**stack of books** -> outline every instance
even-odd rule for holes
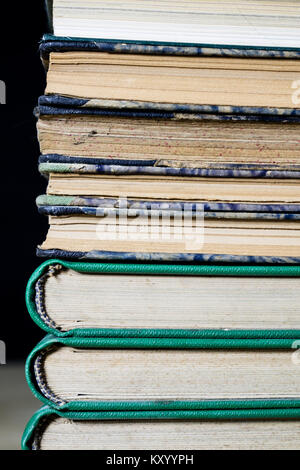
[[[299,364],[300,328],[298,310],[300,298],[300,39],[298,2],[231,0],[210,1],[76,0],[54,0],[48,4],[54,35],[45,35],[40,47],[42,59],[47,71],[47,88],[36,109],[38,133],[41,151],[39,170],[48,180],[47,193],[36,200],[40,213],[49,216],[50,230],[36,254],[47,259],[30,278],[26,294],[28,309],[33,319],[49,335],[31,352],[26,365],[27,379],[34,394],[46,405],[30,421],[23,438],[24,449],[300,449],[300,385]]]

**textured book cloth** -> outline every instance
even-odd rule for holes
[[[242,407],[246,408],[261,407],[266,408],[299,406],[299,377],[293,373],[295,366],[293,359],[295,341],[288,339],[248,339],[240,340],[168,338],[109,338],[82,337],[60,338],[48,335],[29,355],[26,365],[26,377],[33,394],[43,402],[61,410],[98,410],[109,411],[123,409],[151,410],[170,409],[210,409]]]
[[[299,74],[299,50],[287,51],[257,50],[254,56],[245,47],[239,50],[227,48],[227,52],[213,47],[207,48],[184,46],[175,46],[132,44],[108,42],[93,40],[70,41],[45,38],[41,46],[41,55],[49,66],[46,95],[63,95],[74,106],[130,109],[139,110],[183,112],[216,112],[232,114],[273,114],[290,115],[297,110],[297,88],[297,78]],[[118,76],[118,82],[114,81],[115,72]]]
[[[97,215],[105,215],[114,210],[123,210],[118,205],[118,198],[106,198],[82,196],[78,197],[74,196],[66,196],[40,195],[36,201],[39,212],[44,215],[61,215],[74,214]],[[251,203],[229,203],[223,202],[203,201],[203,208],[208,218],[210,214],[217,219],[221,214],[224,218],[228,213],[228,218],[239,218],[247,217],[260,218],[286,219],[293,218],[297,219],[300,212],[300,204],[294,203],[287,204],[287,203],[276,204],[272,203],[265,204]],[[176,201],[157,201],[137,200],[133,200],[127,199],[126,208],[130,214],[145,214],[151,208],[161,213],[165,211],[175,212],[183,210],[183,203]],[[197,203],[191,203],[189,207],[192,213],[197,211]]]
[[[90,107],[59,96],[46,96],[40,98],[37,113],[39,117],[37,126],[41,151],[40,164],[40,171],[45,174],[52,172],[89,174],[139,175],[166,176],[252,178],[299,178],[300,156],[298,134],[299,117],[296,110],[290,110],[292,114],[284,114],[286,110],[281,109],[277,115],[273,110],[263,109],[256,110],[258,114],[236,114],[221,112],[208,113],[203,105],[203,112],[144,110],[123,109],[131,102],[120,103],[120,109]]]
[[[110,39],[85,38],[67,37],[62,37],[46,34],[43,39],[40,45],[40,50],[41,56],[47,66],[49,57],[52,52],[60,52],[81,51],[118,53],[131,54],[138,54],[140,53],[150,55],[162,54],[169,55],[196,56],[235,57],[262,58],[276,58],[299,59],[300,55],[299,47],[264,47],[257,46],[252,47],[248,46],[230,45],[184,43],[151,41],[137,41]]]
[[[268,345],[268,340],[275,345],[284,339],[293,341],[300,337],[296,316],[300,276],[300,266],[207,266],[143,264],[130,264],[69,262],[60,260],[50,260],[45,262],[34,272],[29,281],[26,293],[27,308],[32,318],[42,329],[59,337],[80,337],[119,338],[143,338],[142,343],[155,338],[175,340],[180,339],[193,340],[201,346],[201,339],[206,340],[204,344],[214,344],[214,339],[229,340],[229,346],[235,341],[239,344]],[[118,297],[114,305],[114,292],[118,292]],[[84,314],[81,308],[82,302],[86,303]],[[188,312],[185,304],[189,304]],[[288,296],[289,304],[285,301]]]
[[[87,99],[70,97],[56,94],[40,95],[38,102],[38,107],[36,110],[36,115],[79,115],[114,116],[168,119],[181,119],[185,117],[197,120],[203,119],[237,121],[251,121],[292,122],[299,123],[300,110],[297,108],[278,108],[246,106],[241,106],[195,105],[188,105],[176,103],[160,103],[124,100],[115,100]]]
[[[289,165],[288,169],[281,169],[279,165],[275,165],[265,168],[259,164],[255,165],[227,164],[216,164],[214,168],[205,168],[205,163],[203,168],[174,168],[166,166],[154,166],[156,162],[152,165],[136,165],[131,161],[131,165],[115,165],[107,164],[83,163],[82,159],[76,158],[66,163],[69,157],[55,156],[49,156],[48,159],[53,161],[45,163],[42,160],[39,166],[39,171],[43,174],[47,175],[51,173],[97,174],[102,175],[124,175],[165,176],[206,177],[251,178],[277,178],[296,179],[300,178],[300,169],[299,165]],[[285,163],[284,168],[288,167]]]
[[[188,252],[184,253],[150,252],[116,251],[103,250],[77,251],[66,249],[38,247],[36,251],[37,256],[43,258],[52,258],[50,259],[60,258],[68,260],[114,262],[146,262],[195,264],[200,265],[208,263],[216,264],[217,263],[224,264],[229,263],[235,265],[247,264],[264,265],[300,265],[300,256],[265,256],[243,255],[217,254],[210,254],[198,252],[194,253]]]
[[[300,419],[300,413],[299,404],[292,402],[288,406],[270,407],[259,406],[252,408],[243,407],[216,409],[171,410],[163,409],[156,411],[147,410],[85,411],[61,411],[45,406],[38,411],[29,422],[23,434],[22,443],[23,450],[64,450],[69,449],[76,450],[80,449],[103,450],[126,449],[145,450],[145,445],[149,449],[231,449],[280,449],[285,448],[293,450],[300,447],[299,437]]]

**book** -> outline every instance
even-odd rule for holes
[[[285,58],[266,58],[195,57],[173,55],[113,54],[102,52],[51,52],[47,79],[46,94],[57,94],[92,101],[101,99],[103,107],[109,107],[107,101],[112,100],[120,103],[124,101],[154,103],[163,109],[163,104],[175,104],[216,106],[237,107],[242,106],[254,109],[261,107],[277,109],[284,108],[298,108],[297,100],[293,99],[293,88],[297,89],[300,66],[298,61]]]
[[[298,234],[297,209],[298,180],[254,179],[242,179],[160,176],[126,175],[94,174],[86,173],[84,165],[73,173],[67,166],[67,174],[54,163],[50,175],[47,196],[39,198],[38,202],[47,199],[54,202],[53,208],[44,205],[41,210],[49,216],[50,227],[45,241],[38,249],[39,256],[87,259],[142,261],[221,262],[299,264],[300,247]],[[208,215],[205,208],[211,204],[221,211],[224,206],[226,211]],[[249,215],[234,213],[237,208],[244,208]],[[274,206],[281,209],[279,215],[269,213]],[[249,214],[254,207],[260,207],[256,213]],[[265,216],[262,209],[267,209]]]
[[[254,203],[248,202],[185,201],[158,199],[130,199],[124,198],[48,195],[38,197],[37,202],[39,213],[50,217],[50,227],[46,240],[37,250],[38,256],[100,260],[194,262],[236,263],[299,264],[298,255],[291,257],[292,243],[297,251],[297,235],[300,205],[295,203]],[[279,237],[289,237],[288,246],[284,247]],[[215,242],[212,253],[207,252],[214,237]],[[270,250],[275,250],[275,245],[279,247],[274,256],[270,256]],[[258,243],[248,238],[250,233],[255,237]],[[245,246],[237,246],[236,241],[243,242]],[[292,241],[292,229],[296,236]],[[164,252],[155,251],[163,248]],[[287,256],[282,256],[284,249]],[[88,251],[75,251],[83,249]]]
[[[28,358],[26,365],[26,377],[30,387],[37,398],[55,408],[67,410],[93,409],[95,402],[103,411],[123,409],[127,410],[140,406],[144,409],[159,410],[165,405],[170,409],[201,409],[206,408],[207,401],[213,409],[235,407],[235,402],[246,402],[245,407],[253,406],[253,401],[257,400],[257,406],[276,407],[280,402],[282,407],[289,406],[290,401],[299,404],[299,375],[295,373],[297,366],[297,353],[294,348],[295,340],[286,338],[274,340],[263,339],[244,341],[214,339],[156,338],[70,337],[59,338],[50,335],[37,345]]]
[[[188,225],[186,232],[180,223],[179,230],[176,224],[160,222],[149,223],[149,216],[138,221],[125,215],[126,223],[118,223],[117,217],[81,217],[60,215],[50,217],[50,227],[45,241],[37,249],[38,256],[45,257],[57,257],[86,260],[111,260],[177,262],[247,263],[270,264],[299,264],[299,229],[297,221],[278,221],[260,220],[256,221],[238,220],[205,220],[198,225]]]
[[[296,266],[269,267],[251,266],[185,266],[180,264],[166,265],[148,264],[80,263],[57,260],[44,262],[33,274],[28,284],[26,298],[28,310],[35,322],[47,332],[60,336],[73,336],[134,338],[189,338],[243,340],[247,343],[251,340],[268,339],[290,339],[295,340],[300,337],[297,309],[299,298],[300,268]]]
[[[130,171],[160,174],[198,176],[259,177],[270,178],[274,177],[291,178],[298,178],[300,166],[298,131],[300,116],[293,115],[262,114],[258,115],[232,114],[219,114],[192,112],[150,112],[119,109],[108,110],[78,106],[70,107],[71,101],[64,100],[64,107],[61,107],[61,100],[57,97],[41,97],[39,101],[37,129],[41,152],[40,163],[66,163],[70,169],[77,170],[84,167],[88,172],[88,165],[97,165],[100,171],[105,165],[130,166]]]
[[[182,43],[215,44],[239,46],[268,47],[300,47],[300,38],[297,21],[298,9],[298,2],[294,0],[287,2],[264,0],[254,4],[250,1],[244,0],[222,0],[217,3],[210,1],[201,2],[179,1],[154,1],[149,2],[133,0],[117,0],[112,3],[104,0],[88,2],[84,0],[54,0],[49,2],[49,8],[53,17],[53,29],[55,35],[82,38],[102,38],[110,40],[114,39],[135,41],[175,42]]]
[[[28,424],[23,436],[22,443],[23,450],[109,450],[113,451],[117,449],[130,450],[163,450],[167,449],[180,450],[206,450],[210,449],[221,450],[264,450],[294,450],[300,447],[299,437],[300,433],[299,408],[293,406],[289,408],[267,409],[262,408],[238,409],[159,411],[120,411],[116,412],[90,411],[58,411],[46,406],[36,413]],[[109,463],[121,463],[116,460],[118,455],[111,453]]]

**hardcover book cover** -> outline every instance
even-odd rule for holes
[[[265,408],[299,408],[300,401],[295,391],[298,381],[297,377],[290,383],[288,392],[284,382],[295,366],[291,360],[294,340],[285,338],[281,339],[238,339],[166,338],[60,337],[48,335],[33,349],[26,362],[26,378],[32,392],[40,401],[59,410],[72,411],[97,410],[108,411],[129,410],[134,411],[185,410],[200,410]],[[191,353],[191,366],[183,361],[180,370],[174,369],[174,352],[184,361],[183,354],[184,349],[186,358]],[[270,367],[269,360],[281,370],[281,379],[274,383],[277,369],[270,369],[270,379],[263,370]],[[170,379],[166,375],[170,367],[180,381],[170,389]],[[207,368],[208,364],[214,365],[209,370],[208,376],[201,379],[195,372],[197,366],[199,373]],[[86,362],[81,366],[78,361],[93,361],[95,373],[90,375]],[[68,364],[72,379],[65,374],[60,376],[59,371]],[[164,369],[161,363],[161,374],[156,365],[162,356],[167,362]],[[235,381],[238,374],[244,374],[240,390]],[[81,392],[83,374],[89,375],[85,379],[85,393]],[[149,387],[154,374],[162,378]],[[191,385],[187,388],[182,381],[185,376]],[[213,374],[220,374],[223,369],[219,384]],[[66,362],[58,362],[65,353],[67,357]],[[236,360],[240,354],[242,363],[241,368]],[[273,391],[266,390],[273,383]],[[253,364],[245,368],[249,360]],[[232,368],[232,377],[227,375]],[[127,369],[129,360],[132,368]],[[139,367],[139,359],[144,366]],[[46,368],[51,373],[49,378]],[[261,367],[258,373],[256,366]],[[120,380],[123,384],[120,390]],[[194,358],[196,350],[198,355]],[[126,377],[122,375],[125,371]]]
[[[130,275],[133,281],[138,276],[191,276],[217,278],[261,278],[265,283],[267,278],[300,278],[300,266],[228,266],[208,265],[196,266],[179,264],[165,265],[167,264],[97,263],[73,262],[58,260],[47,260],[33,274],[29,280],[26,292],[26,302],[28,310],[35,323],[45,331],[60,338],[79,337],[99,338],[99,345],[106,344],[128,344],[133,340],[133,344],[147,347],[149,340],[149,347],[157,344],[157,347],[166,345],[178,347],[207,347],[218,345],[224,347],[250,347],[291,346],[292,342],[300,337],[300,330],[296,329],[239,329],[222,328],[222,324],[218,329],[176,329],[142,328],[138,329],[122,328],[84,328],[80,326],[63,332],[48,315],[45,299],[45,284],[49,278],[60,274],[62,270],[70,270],[83,274],[106,275],[113,274],[121,276]]]
[[[294,423],[293,430],[299,422],[300,414],[299,403],[289,402],[291,403],[279,404],[257,403],[255,407],[247,407],[247,404],[235,404],[236,408],[232,407],[216,409],[168,409],[168,407],[156,411],[152,410],[135,409],[109,411],[97,410],[88,410],[82,409],[77,411],[69,410],[58,410],[46,405],[34,414],[27,426],[22,437],[22,450],[39,450],[43,433],[51,422],[60,418],[63,423],[70,422],[74,428],[81,423],[85,424],[84,430],[88,423],[118,423],[122,422],[130,424],[138,423],[148,419],[149,423],[157,421],[167,422],[176,421],[180,421],[181,425],[178,430],[179,432],[184,420],[189,420],[189,423],[196,422],[205,422],[209,421],[216,424],[219,429],[221,422],[226,423],[237,421],[246,420],[253,423],[271,421],[272,435],[276,434],[276,428],[278,425],[278,420],[282,420],[286,423],[293,419]],[[224,436],[221,429],[220,442]],[[294,444],[292,441],[291,445],[294,450]],[[270,442],[270,435],[266,441]],[[113,442],[110,442],[110,446],[113,446]]]
[[[155,102],[124,100],[102,99],[87,99],[70,97],[54,94],[50,94],[41,96],[38,101],[38,107],[36,110],[36,115],[94,115],[134,117],[172,119],[182,119],[186,117],[190,119],[200,120],[202,119],[243,121],[290,122],[299,123],[300,109],[295,107],[289,108],[280,107],[280,108],[273,107],[214,105]]]

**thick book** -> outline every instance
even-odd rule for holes
[[[38,204],[43,212],[49,216],[49,229],[46,239],[38,249],[39,256],[102,260],[219,263],[300,264],[299,218],[297,213],[300,201],[298,179],[259,179],[170,176],[160,176],[124,173],[124,167],[120,168],[120,172],[96,173],[86,173],[84,166],[73,173],[66,164],[53,164],[45,163],[40,166],[44,173],[50,171],[47,195],[39,198]],[[214,214],[206,209],[210,206],[216,208]]]
[[[300,301],[300,266],[269,267],[251,266],[188,266],[176,264],[171,265],[95,263],[71,262],[59,260],[51,260],[45,262],[34,272],[29,281],[26,293],[26,299],[28,310],[32,318],[42,329],[59,337],[79,336],[110,338],[143,338],[198,339],[211,340],[212,345],[214,339],[229,340],[229,344],[252,345],[261,344],[258,340],[268,340],[276,346],[278,340],[285,339],[295,341],[300,337],[298,314],[297,307]]]
[[[293,347],[300,342],[289,339],[265,340],[237,340],[169,338],[158,338],[68,337],[60,338],[50,335],[37,345],[28,358],[26,364],[26,377],[33,394],[43,402],[59,410],[71,411],[90,410],[114,411],[123,410],[141,410],[145,411],[210,409],[261,408],[266,409],[300,407],[300,376],[296,373],[299,353]]]
[[[190,410],[173,410],[147,411],[140,410],[96,411],[61,411],[45,406],[38,411],[29,422],[23,435],[22,444],[23,450],[139,450],[152,449],[163,450],[167,449],[180,450],[260,450],[295,450],[300,448],[300,413],[299,404],[290,403],[290,407],[266,408],[246,408]],[[111,454],[111,463],[119,463],[116,454]]]
[[[53,25],[54,35],[81,38],[100,38],[108,40],[157,42],[168,43],[182,43],[225,46],[238,47],[271,48],[293,48],[300,47],[300,36],[298,26],[299,9],[297,0],[282,2],[271,0],[261,0],[255,4],[248,0],[222,0],[217,3],[213,1],[197,2],[192,2],[185,0],[168,0],[163,2],[156,0],[149,2],[133,0],[119,0],[112,2],[101,0],[90,2],[83,0],[47,0]]]
[[[39,117],[37,125],[39,142],[42,154],[40,158],[41,170],[46,172],[48,167],[43,164],[51,163],[65,170],[87,172],[116,172],[161,175],[170,175],[254,178],[299,178],[300,170],[300,148],[298,138],[298,132],[300,117],[295,114],[236,114],[172,111],[153,111],[114,109],[91,108],[79,103],[76,103],[58,96],[40,97],[37,112]]]
[[[224,45],[202,44],[189,44],[172,42],[164,43],[156,41],[131,41],[111,39],[112,40],[95,38],[91,39],[87,38],[58,37],[51,34],[45,34],[40,44],[40,55],[46,71],[49,67],[50,54],[54,52],[98,52],[128,54],[141,54],[151,56],[160,55],[196,57],[222,57],[239,58],[294,59],[300,59],[300,48],[296,47],[257,47]]]
[[[143,108],[143,103],[147,103],[162,110],[172,106],[174,110],[178,104],[192,110],[194,106],[205,105],[211,109],[224,107],[228,111],[242,107],[249,107],[254,114],[258,108],[269,108],[276,111],[288,109],[292,111],[299,108],[298,98],[298,85],[300,66],[299,60],[282,58],[253,58],[219,57],[166,55],[124,54],[100,52],[51,52],[50,57],[46,91],[47,95],[55,94],[87,100],[89,106],[96,99],[102,107],[121,106],[123,101],[141,103],[139,107]]]

